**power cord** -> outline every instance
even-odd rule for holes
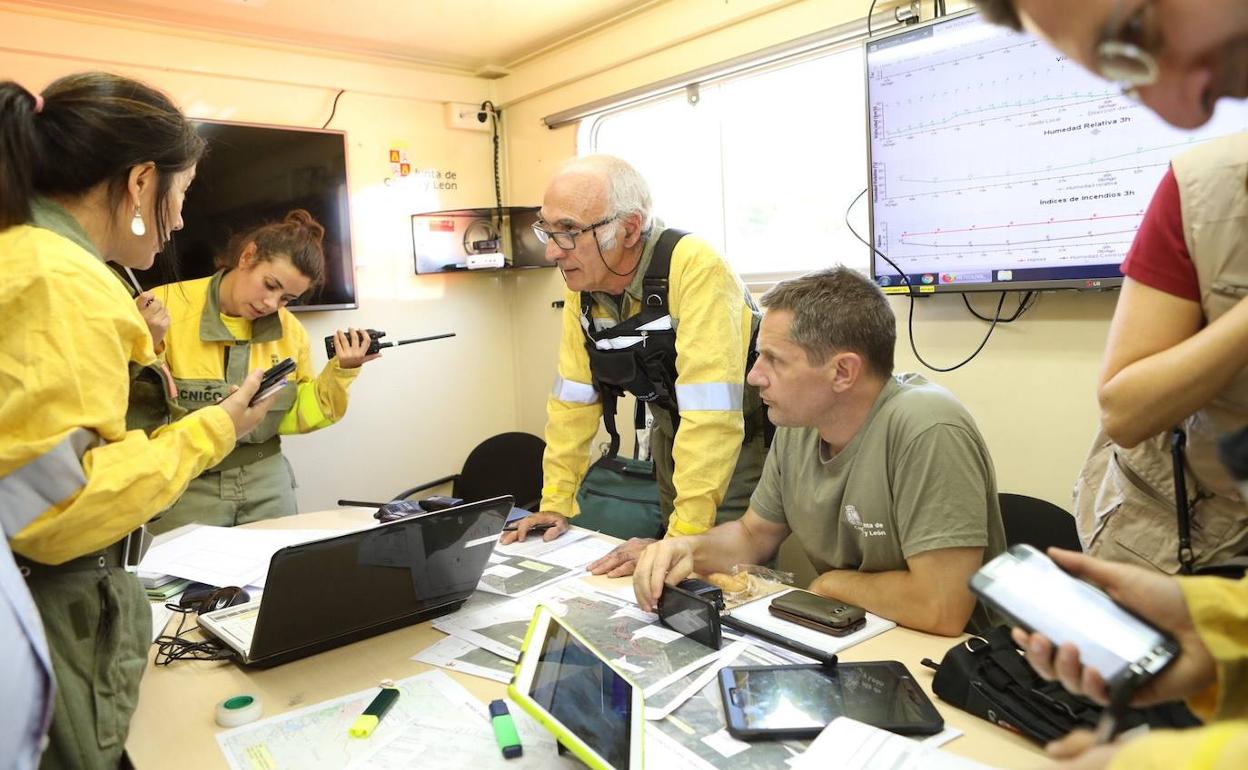
[[[502,219],[501,186],[500,169],[500,139],[498,123],[500,112],[488,99],[481,104],[481,111],[490,116],[492,127],[493,157],[493,168],[496,199],[496,209],[498,220],[498,225],[501,229]]]
[[[877,0],[871,0],[866,20],[867,32],[868,39],[873,35],[872,26],[872,19],[877,2]]]
[[[1011,323],[1015,321],[1030,309],[1031,309],[1039,298],[1039,294],[1034,291],[1027,291],[1020,299],[1018,307],[1013,314],[1008,317],[999,319],[999,323]],[[962,293],[962,298],[967,309],[970,313],[978,319],[988,323],[994,319],[980,315],[973,307],[969,301],[966,293]]]
[[[345,89],[340,89],[336,95],[333,101],[330,115],[321,127],[323,129],[327,128],[330,123],[336,115],[336,110],[340,98],[345,93]]]
[[[180,660],[227,660],[236,657],[236,653],[230,648],[217,640],[196,640],[183,636],[199,629],[198,624],[186,629],[187,616],[196,613],[195,609],[183,607],[168,602],[164,607],[180,615],[177,627],[172,635],[159,635],[155,641],[157,651],[154,657],[154,665],[165,666]]]
[[[906,274],[893,261],[860,235],[850,222],[850,214],[857,203],[865,195],[869,188],[865,188],[853,200],[846,210],[844,220],[846,226],[853,236],[890,265],[897,273],[906,287],[910,302],[907,323],[907,331],[911,349],[916,359],[924,366],[933,371],[940,372],[949,372],[960,368],[975,358],[984,348],[996,326],[1001,320],[1001,313],[1007,292],[1002,292],[993,318],[989,319],[972,312],[977,317],[992,323],[979,346],[967,358],[956,364],[949,367],[937,367],[926,361],[918,351],[913,332],[913,324],[915,301],[915,291]],[[1016,320],[1026,310],[1023,306],[1027,301],[1025,297],[1020,303],[1020,308],[1010,320]]]

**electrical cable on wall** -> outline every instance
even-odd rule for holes
[[[340,89],[337,93],[333,101],[330,115],[321,127],[322,129],[326,129],[335,116],[339,100],[345,92],[345,89]]]
[[[935,372],[950,372],[962,367],[975,358],[986,345],[997,324],[1002,322],[1001,313],[1007,292],[1002,292],[993,318],[989,319],[976,313],[967,302],[967,306],[976,317],[992,323],[979,346],[967,358],[956,364],[949,367],[937,367],[925,360],[919,352],[914,338],[913,327],[915,300],[915,287],[911,284],[907,275],[892,260],[859,234],[850,222],[850,214],[857,203],[867,192],[869,188],[865,188],[853,200],[846,209],[844,221],[846,226],[854,237],[865,245],[886,262],[897,272],[906,287],[910,303],[907,321],[907,331],[911,349],[916,359],[925,367]],[[1010,319],[1015,320],[1030,307],[1027,303],[1028,299],[1035,292],[1030,292],[1020,302],[1020,307]]]
[[[500,146],[499,123],[500,112],[491,101],[487,100],[481,104],[481,112],[489,116],[492,122],[493,162],[494,183],[496,198],[496,208],[497,226],[501,229],[503,216],[501,196],[500,159]]]

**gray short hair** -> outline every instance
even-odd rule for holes
[[[762,297],[761,305],[769,310],[785,310],[793,314],[789,337],[804,350],[811,364],[820,365],[837,352],[852,351],[862,356],[872,371],[883,377],[892,375],[896,340],[895,318],[880,288],[864,276],[849,268],[840,266],[780,282]]]
[[[643,176],[629,163],[618,157],[605,154],[594,154],[576,158],[566,162],[559,172],[577,171],[599,173],[604,177],[609,216],[624,217],[634,213],[640,215],[642,231],[648,231],[652,223],[652,199],[648,184]]]
[[[985,20],[991,23],[1008,27],[1016,31],[1023,31],[1022,23],[1014,0],[972,0],[972,4],[976,7]]]

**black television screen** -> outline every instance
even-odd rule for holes
[[[338,131],[273,127],[203,120],[195,120],[198,132],[208,141],[208,150],[197,166],[196,177],[186,197],[183,212],[184,228],[174,235],[176,261],[164,256],[139,279],[145,288],[173,281],[204,277],[215,272],[214,257],[223,252],[232,236],[269,221],[280,221],[290,209],[301,208],[310,212],[325,228],[326,281],[322,287],[289,308],[294,311],[357,308],[347,192],[345,133]],[[176,274],[169,263],[176,262]]]
[[[1121,93],[1118,86],[1096,78],[1037,38],[988,24],[971,11],[868,40],[865,45],[871,229],[874,247],[891,259],[921,292],[1104,287],[1121,283],[1120,266],[1150,200],[1172,157],[1203,141],[1240,130],[1248,123],[1248,106],[1228,101],[1219,104],[1214,120],[1195,132],[1176,129]],[[906,291],[897,270],[872,253],[872,276],[888,291]]]

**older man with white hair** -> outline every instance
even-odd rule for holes
[[[636,169],[618,157],[595,155],[569,160],[548,184],[536,230],[546,245],[546,257],[560,268],[567,286],[555,389],[549,399],[541,510],[519,521],[516,532],[504,534],[504,542],[521,539],[537,524],[551,525],[543,536],[548,541],[560,535],[579,512],[575,496],[588,467],[589,448],[602,417],[613,431],[615,397],[628,392],[650,405],[655,419],[650,445],[655,464],[666,536],[693,535],[742,515],[760,475],[765,455],[763,428],[765,419],[756,387],[746,385],[747,361],[759,321],[758,311],[739,277],[711,246],[696,236],[663,227],[652,215],[649,187]],[[639,535],[591,566],[591,572],[630,575],[639,552],[660,532],[637,531]]]

